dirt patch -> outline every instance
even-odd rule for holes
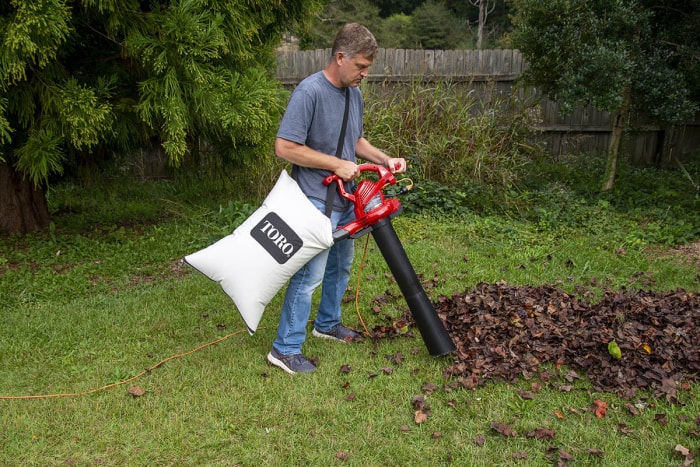
[[[674,248],[673,251],[678,253],[681,256],[689,261],[694,264],[700,264],[700,240],[695,242],[688,245],[685,245]]]
[[[699,240],[687,245],[681,245],[671,248],[662,248],[653,246],[645,248],[644,252],[648,257],[664,258],[681,265],[688,266],[695,266],[698,270],[697,278],[700,280],[700,240]]]

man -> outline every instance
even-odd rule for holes
[[[353,181],[359,174],[356,156],[373,163],[383,165],[396,174],[406,171],[406,161],[401,158],[392,158],[372,145],[363,137],[362,122],[364,105],[358,85],[367,77],[378,47],[374,35],[362,25],[351,23],[342,27],[335,37],[330,60],[325,69],[305,78],[293,92],[278,131],[274,149],[277,155],[293,164],[293,175],[308,198],[321,212],[326,212],[327,187],[321,181],[333,173],[343,180],[347,192],[351,192]],[[322,284],[321,297],[312,335],[342,342],[352,341],[361,335],[342,324],[340,304],[348,283],[354,252],[353,240],[343,240],[313,258],[290,279],[281,313],[277,336],[267,357],[268,361],[289,373],[312,372],[317,367],[300,352],[306,337],[306,324],[309,318],[314,290]],[[334,196],[330,218],[333,229],[354,219],[353,206],[341,196]],[[342,145],[342,154],[336,157],[343,120],[346,97],[349,104],[346,130]]]

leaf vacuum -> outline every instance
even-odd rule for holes
[[[340,226],[332,233],[335,242],[350,238],[358,238],[370,232],[401,290],[426,346],[431,356],[441,356],[454,352],[456,348],[450,336],[429,300],[391,223],[391,219],[401,213],[403,208],[397,198],[385,198],[383,191],[385,187],[397,183],[393,173],[381,165],[373,164],[359,164],[360,172],[374,171],[379,176],[376,181],[365,179],[359,182],[351,194],[346,191],[341,179],[334,173],[323,180],[324,185],[337,185],[338,194],[354,204],[355,219],[344,226]]]

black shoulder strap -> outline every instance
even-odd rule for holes
[[[343,119],[339,139],[335,156],[341,159],[343,149],[349,111],[349,87],[345,87],[345,105]],[[334,200],[337,193],[337,181],[334,180],[329,186],[328,188],[326,200],[326,210],[325,212],[326,216],[330,218],[333,208]]]

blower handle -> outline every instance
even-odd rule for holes
[[[397,183],[393,173],[382,165],[368,163],[357,165],[360,173],[370,171],[376,172],[380,177],[375,181],[365,179],[359,182],[352,193],[348,193],[341,178],[334,174],[330,175],[323,179],[323,185],[328,185],[337,180],[337,189],[340,195],[354,205],[355,219],[344,226],[339,226],[333,234],[334,240],[339,241],[349,237],[356,238],[368,232],[370,227],[383,219],[397,215],[401,210],[401,206],[397,198],[385,199],[382,191],[386,185]]]
[[[386,185],[395,184],[396,180],[392,172],[385,167],[378,164],[365,163],[358,165],[359,172],[373,171],[378,174],[379,178],[375,183],[378,191],[381,191]],[[338,181],[337,187],[340,195],[345,198],[354,203],[355,201],[355,197],[346,191],[342,180],[337,174],[331,174],[323,179],[323,184],[327,186],[331,184],[334,181]],[[397,169],[401,166],[397,163],[394,168]]]

